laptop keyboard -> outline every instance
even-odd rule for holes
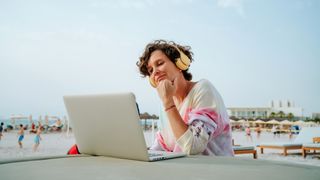
[[[164,156],[163,155],[162,153],[147,153],[149,154],[149,157]]]

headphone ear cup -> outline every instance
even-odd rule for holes
[[[156,82],[154,81],[155,80],[149,77],[149,82],[152,87],[155,88],[157,87]]]
[[[175,63],[177,67],[181,70],[187,70],[189,68],[191,61],[189,57],[184,53],[180,50],[179,51],[178,47],[175,47],[178,51],[180,55],[180,58],[177,58]]]
[[[181,59],[182,58],[177,58],[176,61],[176,63],[175,63],[177,67],[181,70],[187,70],[189,67],[189,65],[184,64]]]

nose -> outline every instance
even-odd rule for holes
[[[157,67],[154,67],[154,69],[151,75],[149,76],[153,76],[153,77],[157,75],[157,73],[158,75],[160,71],[159,70]]]

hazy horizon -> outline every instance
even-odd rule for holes
[[[194,1],[170,0],[107,0],[35,1],[8,0],[0,2],[0,117],[7,117],[12,114],[55,115],[66,115],[62,97],[65,95],[102,93],[131,91],[135,93],[141,112],[147,112],[158,115],[160,104],[157,94],[147,81],[141,77],[135,64],[142,52],[146,44],[156,39],[172,40],[183,45],[191,45],[195,61],[191,64],[190,71],[193,75],[193,80],[209,79],[221,94],[227,107],[268,107],[271,100],[293,100],[296,106],[304,108],[304,115],[309,116],[314,112],[320,112],[320,57],[320,0],[285,0],[279,1],[225,0]]]

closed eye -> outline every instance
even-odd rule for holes
[[[162,66],[160,65],[164,64],[164,61],[158,61],[157,64],[157,66]]]
[[[159,60],[155,63],[156,67],[158,67],[164,64],[164,61],[163,60]],[[149,74],[150,76],[152,74],[154,70],[153,71],[153,67],[149,67],[148,69],[147,67],[147,71]]]
[[[151,67],[147,69],[147,70],[150,76],[152,74],[153,70],[153,68]]]

